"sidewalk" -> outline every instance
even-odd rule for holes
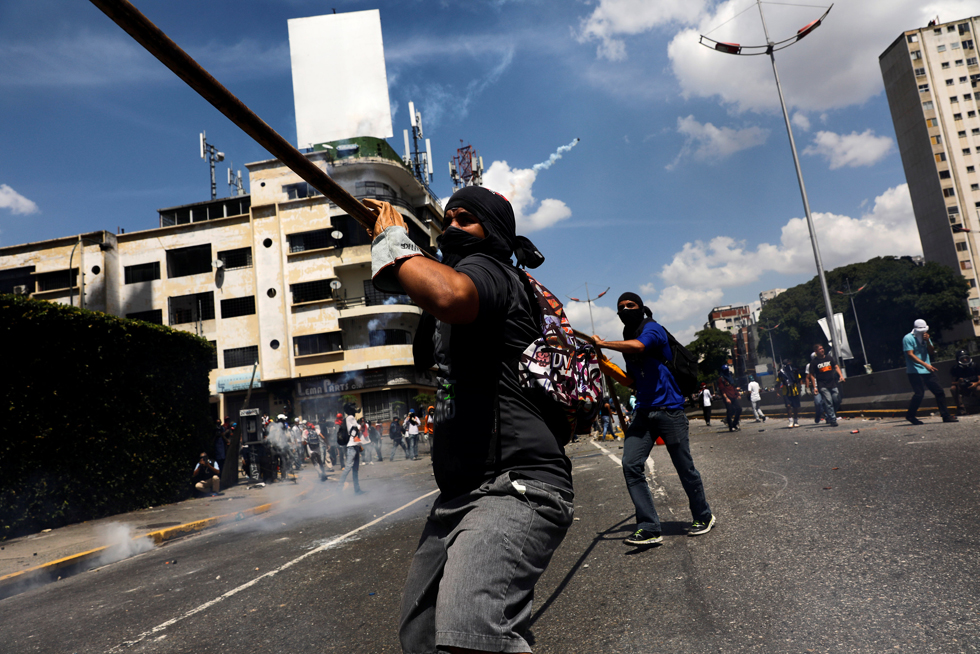
[[[119,560],[182,536],[268,512],[281,503],[294,501],[319,488],[335,488],[340,472],[339,468],[324,482],[319,481],[318,473],[307,463],[298,474],[297,483],[282,481],[250,490],[242,477],[236,486],[224,490],[222,496],[195,498],[172,504],[154,507],[80,523],[0,542],[0,600],[40,584]],[[428,467],[428,458],[422,467],[419,462],[386,463],[370,472],[361,466],[362,483],[367,478]]]

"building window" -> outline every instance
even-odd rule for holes
[[[970,23],[962,23],[957,26],[960,35],[962,35],[971,32]]]
[[[912,59],[915,60],[920,60],[921,58],[921,51],[917,50],[916,51],[912,51],[910,54]]]
[[[967,135],[965,130],[963,130],[958,132],[958,137],[961,138],[966,138]]]
[[[971,191],[980,191],[980,184],[971,184]]]
[[[246,366],[251,366],[258,361],[258,346],[249,346],[245,347],[228,349],[224,350],[224,369]]]
[[[914,43],[918,42],[919,38],[917,34],[911,34],[907,35],[907,42],[910,43]]]
[[[160,279],[160,262],[150,262],[150,263],[127,266],[124,269],[124,284],[130,284],[151,281]]]
[[[925,93],[929,92],[929,83],[924,83],[926,84],[922,84],[918,85],[918,89],[919,93]]]
[[[971,278],[967,280],[969,285],[971,288],[975,288],[976,286],[976,280]]]
[[[956,26],[952,25],[947,25],[946,28],[947,32],[952,32],[956,31]]]
[[[941,135],[935,135],[930,137],[930,140],[932,144],[937,145],[941,145],[942,143],[942,139]]]
[[[950,49],[960,49],[960,43],[958,42],[953,42],[950,47],[952,48]]]
[[[934,118],[928,118],[926,122],[928,127],[937,127],[938,125],[938,119]]]
[[[222,319],[232,318],[249,315],[253,315],[256,313],[254,296],[246,296],[244,297],[221,300],[221,315]]]
[[[211,244],[167,250],[167,264],[168,278],[173,278],[211,272],[212,266]]]
[[[949,101],[950,99],[950,103],[958,103],[958,97],[956,96],[950,96]]]
[[[156,309],[142,312],[127,313],[126,318],[133,320],[138,320],[163,325],[162,309]]]
[[[226,270],[246,268],[251,268],[253,264],[251,247],[218,252],[217,258],[222,261]]]
[[[963,49],[972,49],[974,48],[974,44],[972,40],[966,40],[962,42],[962,45]]]
[[[397,194],[393,188],[386,184],[375,181],[365,181],[355,183],[355,193],[356,197],[361,198],[366,196],[376,198],[397,198]]]
[[[937,46],[937,52],[942,52],[946,51],[946,46],[945,45],[941,45]]]
[[[290,285],[293,304],[322,300],[333,299],[333,291],[330,287],[331,279],[310,281]]]
[[[925,69],[923,68],[916,68],[914,71],[915,76],[924,76],[925,74]]]
[[[937,35],[941,35],[942,33],[942,28],[935,28],[934,30],[934,34]]]
[[[412,335],[408,330],[392,329],[383,329],[368,332],[370,347],[393,345],[412,345]]]
[[[955,245],[957,251],[966,251],[968,250],[968,246],[966,242],[957,242]]]
[[[941,170],[940,172],[939,170],[939,175],[940,179],[950,179],[951,175],[949,170]]]
[[[287,235],[290,252],[299,252],[333,247],[337,245],[337,242],[331,235],[334,229],[331,228]]]
[[[955,190],[952,188],[944,188],[943,191],[943,195],[948,198],[950,197],[954,197],[955,195]]]
[[[946,69],[950,68],[950,63],[948,62],[942,62],[941,67],[942,69]]]
[[[974,173],[975,171],[975,167],[971,165],[966,167],[966,172],[969,173]]]
[[[962,271],[963,270],[968,270],[972,269],[972,265],[971,261],[966,260],[968,261],[961,261],[960,263]]]
[[[955,65],[958,66],[963,66],[964,64],[964,60],[962,59],[959,59],[955,60]]]
[[[343,349],[342,336],[342,332],[338,331],[303,336],[293,337],[294,356],[305,356],[341,350]]]
[[[970,148],[963,148],[962,150],[962,154],[965,155],[969,155],[971,151],[970,152]]]
[[[361,400],[364,418],[369,421],[387,421],[397,419],[403,419],[409,409],[414,407],[413,397],[417,391],[406,389],[394,389],[394,390],[370,392],[361,394]]]
[[[306,182],[300,182],[300,183],[285,185],[282,188],[283,192],[286,193],[288,199],[292,200],[309,198],[321,195],[322,194]]]
[[[78,268],[72,268],[70,278],[68,269],[43,273],[35,275],[38,292],[42,292],[59,289],[66,289],[77,285]]]
[[[959,214],[959,207],[957,206],[948,206],[947,209],[947,213],[951,215],[951,216]]]
[[[170,297],[168,301],[169,305],[169,325],[192,323],[205,320],[211,320],[215,319],[213,292],[201,293]]]
[[[934,106],[933,101],[929,100],[931,101],[926,101],[922,103],[922,105],[924,110],[933,110]]]
[[[398,304],[407,305],[415,305],[409,296],[400,294],[393,294],[377,290],[370,278],[363,282],[364,297],[366,306],[377,306]]]
[[[961,121],[962,119],[962,114],[960,113],[954,113],[953,115],[954,121]]]
[[[965,83],[967,83],[968,79],[966,76],[961,76],[960,78],[959,76],[958,82],[962,84]],[[967,99],[969,98],[964,98]]]
[[[954,84],[954,80],[952,79],[946,79],[945,82],[946,86],[953,86]]]
[[[217,341],[209,341],[209,343],[213,348],[212,356],[210,362],[210,369],[213,370],[219,368],[218,360]]]
[[[977,57],[967,58],[966,62],[968,66],[974,66],[978,65],[978,61]]]
[[[23,286],[29,292],[33,292],[35,283],[34,276],[35,266],[24,267],[4,270],[0,270],[0,293],[13,293],[16,287]]]
[[[937,163],[940,162],[946,161],[946,156],[944,152],[938,152],[940,153],[935,153],[935,159]]]

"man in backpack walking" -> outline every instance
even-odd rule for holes
[[[623,470],[628,490],[636,510],[637,529],[625,542],[629,545],[647,546],[663,542],[660,522],[645,475],[645,463],[658,437],[662,438],[688,498],[693,520],[688,536],[696,536],[707,533],[717,522],[706,500],[701,476],[694,466],[689,444],[688,419],[684,412],[684,398],[674,377],[663,362],[673,360],[666,331],[654,319],[637,294],[627,292],[620,296],[617,304],[619,316],[624,325],[623,340],[609,342],[595,336],[596,347],[615,350],[623,353],[628,373],[635,381],[637,392],[637,403],[634,420],[626,431],[623,458]]]
[[[535,268],[544,258],[527,238],[517,236],[513,208],[505,198],[481,186],[468,186],[456,192],[445,205],[445,230],[438,240],[442,263],[425,258],[410,239],[401,216],[387,203],[365,200],[379,217],[372,231],[372,274],[378,290],[407,293],[424,311],[414,341],[415,366],[436,368],[438,387],[432,448],[432,468],[441,495],[434,501],[409,571],[403,596],[400,635],[402,651],[530,652],[529,635],[534,587],[573,521],[571,465],[562,448],[570,430],[559,406],[549,397],[523,387],[511,362],[542,335],[536,306],[526,291],[524,274],[510,262]]]

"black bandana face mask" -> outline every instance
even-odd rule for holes
[[[630,309],[622,308],[617,311],[618,316],[624,325],[629,326],[638,324],[643,319],[644,313],[642,307],[639,307],[634,309]]]
[[[486,246],[486,239],[482,239],[456,227],[448,227],[437,239],[437,244],[443,256],[441,262],[454,268],[464,257],[483,251]]]

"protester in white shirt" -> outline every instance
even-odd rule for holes
[[[768,419],[766,417],[761,409],[761,388],[757,381],[753,380],[748,384],[747,389],[750,394],[750,400],[753,412],[755,416],[755,422],[764,422]]]

